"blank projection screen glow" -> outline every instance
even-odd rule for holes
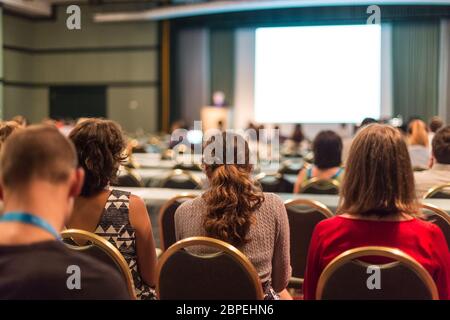
[[[381,25],[347,25],[337,26],[256,28],[255,69],[255,121],[265,123],[358,123],[365,117],[380,118]]]

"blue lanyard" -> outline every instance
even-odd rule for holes
[[[0,222],[16,222],[33,225],[46,231],[53,235],[56,239],[60,239],[60,235],[48,222],[41,218],[32,214],[24,212],[8,212],[1,216],[0,217]]]

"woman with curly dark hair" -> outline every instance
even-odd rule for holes
[[[252,169],[248,144],[241,135],[224,132],[212,137],[206,144],[204,150],[204,167],[209,183],[209,189],[201,196],[189,201],[184,202],[177,210],[175,216],[175,224],[177,240],[194,236],[207,236],[225,241],[233,245],[243,252],[250,260],[258,272],[267,299],[290,298],[286,290],[291,272],[290,264],[289,233],[287,214],[282,200],[275,194],[263,193],[253,180],[251,175]]]
[[[98,119],[89,119],[81,122],[72,130],[69,136],[76,148],[80,166],[85,170],[85,180],[80,196],[76,199],[73,213],[67,227],[80,229],[89,231],[103,237],[118,248],[126,260],[133,276],[137,298],[142,299],[155,299],[155,293],[152,288],[155,284],[156,254],[150,219],[145,205],[142,199],[127,192],[109,188],[110,182],[114,180],[120,165],[124,159],[125,141],[120,126],[113,121]]]

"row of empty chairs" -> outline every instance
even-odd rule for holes
[[[189,190],[202,189],[203,185],[200,179],[189,171],[178,168],[171,171],[160,183],[157,187],[164,188],[182,189]],[[278,173],[271,174],[261,173],[255,176],[255,180],[259,182],[264,192],[283,193],[293,193],[294,184],[285,178],[283,173]],[[333,179],[325,180],[316,178],[312,178],[304,183],[301,189],[300,193],[307,194],[320,194],[335,195],[339,194],[340,182]],[[118,181],[113,185],[124,187],[149,187],[149,185],[144,185],[141,178],[131,169],[127,168],[126,173],[118,176]],[[431,188],[423,197],[425,199],[435,198],[444,199],[450,199],[450,183]]]
[[[157,185],[161,188],[186,189],[202,189],[202,181],[188,170],[174,169]],[[285,178],[283,173],[277,173],[271,174],[261,173],[255,176],[255,180],[259,182],[264,192],[285,193],[292,193],[294,188],[294,184]],[[316,178],[312,178],[304,184],[301,191],[302,193],[313,194],[328,194],[335,195],[339,193],[339,182],[336,180],[321,180]],[[123,187],[150,187],[151,180],[145,185],[140,177],[131,169],[127,169],[126,173],[119,176],[117,182],[113,185]]]
[[[202,189],[202,182],[193,174],[186,170],[178,169],[174,169],[159,183],[158,187],[162,188],[185,189]],[[139,175],[135,173],[132,169],[126,169],[125,174],[122,174],[117,177],[117,181],[113,184],[114,186],[125,187],[149,187],[149,184],[145,185]]]

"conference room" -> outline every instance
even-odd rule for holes
[[[450,1],[351,1],[263,0],[257,1],[119,0],[0,0],[0,59],[4,60],[0,72],[0,300],[141,300],[174,300],[172,316],[212,316],[221,310],[189,304],[194,301],[252,301],[253,307],[224,307],[235,315],[259,315],[279,299],[307,305],[309,300],[450,300]]]

